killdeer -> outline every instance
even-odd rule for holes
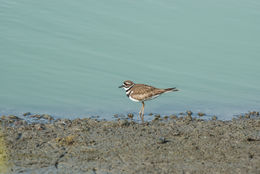
[[[155,98],[162,94],[167,92],[171,92],[178,91],[178,89],[174,88],[169,88],[165,89],[155,88],[155,87],[144,84],[136,84],[133,82],[129,80],[127,80],[122,83],[124,84],[118,87],[120,88],[124,88],[126,92],[127,97],[133,101],[136,102],[142,102],[142,105],[139,115],[141,119],[143,123],[144,121],[144,101],[150,100]]]

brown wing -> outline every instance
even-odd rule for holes
[[[151,86],[143,84],[135,84],[132,90],[133,90],[133,93],[131,95],[134,99],[141,100],[145,100],[151,98],[153,96],[155,96],[161,94],[165,92],[165,90],[153,87],[154,86]]]

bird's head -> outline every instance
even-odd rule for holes
[[[131,80],[127,80],[122,83],[124,84],[118,87],[120,88],[124,88],[126,90],[130,88],[134,85],[134,82],[130,81]]]

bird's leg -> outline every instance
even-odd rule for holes
[[[142,121],[143,123],[144,121],[144,105],[145,107],[143,100],[142,103],[142,119],[141,117]]]
[[[139,113],[140,119],[142,119],[142,115],[141,117],[142,113],[142,106]]]

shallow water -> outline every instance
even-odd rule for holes
[[[114,113],[124,114],[131,112],[137,113],[142,105],[128,100],[123,90],[117,88],[125,80],[129,79],[139,83],[144,83],[163,88],[174,87],[180,88],[179,92],[166,94],[155,100],[146,103],[145,113],[173,114],[187,110],[200,111],[216,115],[221,119],[230,119],[233,115],[250,110],[260,110],[260,94],[260,58],[260,3],[256,0],[221,0],[216,2],[204,0],[195,1],[143,0],[121,1],[117,0],[105,1],[52,1],[48,0],[42,1],[1,0],[0,7],[0,80],[1,84],[0,101],[0,114],[31,112],[44,113],[70,118],[97,115],[110,119]]]

